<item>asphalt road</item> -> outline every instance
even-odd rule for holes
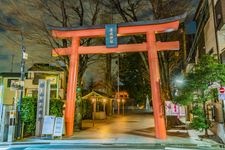
[[[208,147],[192,145],[177,145],[157,144],[145,144],[147,143],[141,144],[142,143],[136,144],[130,144],[132,143],[125,144],[119,143],[121,144],[41,144],[33,145],[35,144],[27,145],[14,145],[2,147],[0,147],[1,150],[97,150],[95,149],[104,150],[133,150],[131,149],[140,150],[147,150],[151,149],[158,150],[217,150],[220,148],[216,147]]]

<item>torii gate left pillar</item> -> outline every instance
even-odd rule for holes
[[[179,21],[172,21],[159,24],[147,24],[135,26],[124,26],[118,27],[118,35],[141,34],[146,34],[147,38],[146,43],[136,44],[124,44],[120,45],[116,48],[107,48],[104,46],[80,46],[80,38],[94,37],[101,36],[105,36],[105,29],[101,28],[93,29],[94,28],[86,29],[69,29],[65,30],[65,28],[61,29],[53,30],[53,36],[60,38],[72,38],[72,43],[71,47],[65,48],[59,48],[52,51],[53,55],[70,55],[69,74],[67,90],[66,108],[65,112],[66,132],[67,137],[73,135],[74,122],[75,104],[77,83],[78,71],[79,58],[79,54],[99,54],[127,52],[148,52],[148,57],[151,86],[153,106],[154,119],[155,123],[155,132],[156,138],[162,139],[166,139],[166,131],[164,114],[163,108],[163,104],[160,95],[160,78],[158,56],[156,52],[166,50],[179,50],[179,41],[168,42],[164,42],[156,41],[155,33],[160,33],[177,30],[179,25]]]

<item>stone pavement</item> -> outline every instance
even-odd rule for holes
[[[149,114],[143,114],[135,114],[122,116],[115,116],[108,118],[105,120],[96,120],[93,125],[93,120],[87,120],[83,121],[83,130],[74,133],[74,136],[70,137],[63,137],[63,140],[57,139],[51,140],[47,139],[34,137],[28,138],[23,139],[23,140],[11,143],[12,144],[40,143],[60,144],[99,144],[97,143],[106,144],[122,144],[126,143],[135,144],[152,144],[175,145],[184,145],[189,146],[193,145],[203,147],[223,147],[223,145],[209,139],[201,139],[198,135],[202,133],[192,130],[182,129],[172,129],[167,131],[167,135],[168,135],[166,140],[160,140],[155,138],[154,128],[154,124],[153,115]],[[11,144],[9,143],[3,143],[6,144]]]

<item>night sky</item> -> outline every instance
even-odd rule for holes
[[[20,18],[14,18],[9,15],[5,15],[8,14],[13,14],[13,11],[9,13],[8,13],[10,9],[8,8],[7,4],[22,5],[21,0],[15,0],[17,1],[9,0],[0,0],[0,19],[5,21],[6,22],[10,25],[14,25],[18,26],[19,31],[14,32],[10,32],[1,28],[0,29],[0,72],[10,72],[12,68],[14,72],[19,72],[20,68],[21,50],[22,41],[21,40],[20,31],[24,32],[27,33],[31,32],[32,27],[28,26],[28,24],[21,26],[21,23],[17,20],[15,20]],[[51,47],[41,45],[38,41],[35,41],[35,39],[26,39],[26,35],[25,34],[23,42],[28,54],[28,59],[26,62],[26,68],[30,68],[33,63],[53,63],[55,59],[51,57]],[[37,13],[37,16],[41,16],[41,12],[39,12],[35,10],[29,10],[28,13]],[[193,8],[197,6],[198,0],[194,0],[190,3],[193,7]],[[13,60],[13,67],[11,64]],[[31,2],[33,0],[27,0]]]

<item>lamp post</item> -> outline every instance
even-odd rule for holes
[[[93,108],[92,116],[93,122],[93,128],[95,123],[95,119],[96,105],[96,98],[94,97],[92,98]]]
[[[103,99],[103,111],[106,112],[105,108],[106,106],[106,99]]]
[[[122,99],[123,109],[123,116],[124,114],[124,107],[125,99]]]
[[[120,115],[120,99],[117,99],[118,112],[118,115]]]

